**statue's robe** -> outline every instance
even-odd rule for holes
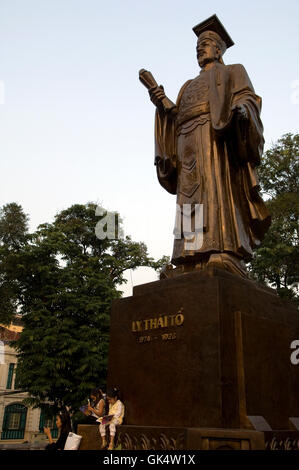
[[[179,93],[176,105],[178,110],[177,114],[165,113],[162,109],[156,111],[155,136],[155,152],[158,178],[161,185],[169,192],[177,195],[177,206],[183,211],[183,204],[191,204],[192,231],[194,230],[195,204],[203,204],[203,217],[202,246],[190,250],[190,239],[182,233],[182,238],[174,240],[172,263],[176,265],[208,259],[211,253],[229,253],[247,261],[252,255],[252,248],[258,246],[270,224],[270,216],[258,191],[259,187],[255,170],[255,166],[259,164],[263,149],[263,127],[260,119],[261,99],[256,94],[244,67],[239,64],[226,66],[217,62],[210,70],[201,72],[195,79],[186,82]],[[249,120],[239,120],[232,110],[234,105],[242,105],[246,108]]]

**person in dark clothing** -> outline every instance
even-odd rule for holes
[[[56,420],[56,425],[59,431],[59,435],[58,440],[54,442],[52,437],[50,428],[45,427],[44,432],[47,436],[49,440],[49,444],[46,446],[45,450],[64,450],[64,448],[68,435],[72,430],[71,426],[71,422],[69,414],[67,411],[62,411],[57,415]]]

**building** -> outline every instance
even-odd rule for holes
[[[0,445],[4,443],[13,443],[18,444],[26,442],[31,443],[46,439],[43,433],[43,426],[51,426],[53,438],[57,436],[57,431],[54,418],[51,422],[46,421],[40,409],[35,409],[26,406],[22,403],[25,398],[28,398],[28,393],[18,389],[16,381],[17,352],[12,345],[12,341],[17,340],[22,331],[22,322],[20,316],[16,316],[12,323],[9,327],[0,324]]]

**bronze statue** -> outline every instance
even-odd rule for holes
[[[188,81],[182,86],[175,105],[166,96],[162,86],[158,86],[151,74],[144,70],[140,70],[140,80],[148,87],[151,100],[156,105],[155,130],[155,162],[159,182],[170,194],[177,194],[178,222],[175,229],[181,233],[183,208],[188,206],[191,222],[191,233],[182,232],[181,236],[175,238],[172,258],[171,262],[178,267],[174,271],[181,273],[211,265],[226,269],[246,277],[245,262],[251,258],[253,248],[259,244],[270,225],[270,216],[258,191],[259,187],[255,168],[260,162],[264,144],[262,123],[260,119],[261,98],[255,94],[254,89],[244,67],[240,64],[224,65],[222,57],[228,47],[234,44],[215,14],[192,29],[198,37],[197,46],[197,58],[201,70],[198,76]],[[195,213],[197,205],[202,205],[203,213],[201,228],[196,227]],[[190,248],[190,238],[201,235],[201,243]],[[166,277],[172,274],[170,270],[165,272]]]

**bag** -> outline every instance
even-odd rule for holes
[[[81,439],[82,441],[82,436],[76,434],[72,432],[69,432],[64,448],[64,450],[78,450],[80,445]]]

